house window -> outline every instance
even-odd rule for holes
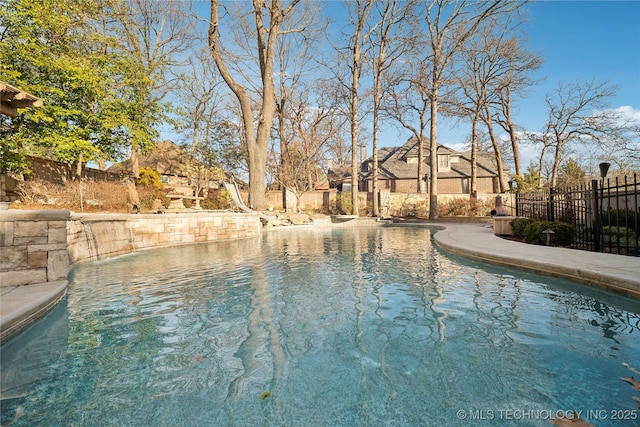
[[[461,190],[462,194],[469,194],[469,178],[462,178],[461,181]]]
[[[451,170],[450,165],[450,158],[448,154],[444,154],[442,155],[438,155],[438,171],[445,172],[449,171]]]
[[[412,156],[408,157],[406,159],[407,164],[417,164],[418,162],[418,157]]]

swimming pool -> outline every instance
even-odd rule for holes
[[[505,425],[550,425],[550,416],[578,409],[595,425],[638,425],[638,413],[632,395],[640,395],[619,377],[634,375],[624,364],[640,366],[640,319],[637,302],[572,282],[484,264],[448,255],[434,246],[431,229],[419,227],[364,227],[327,230],[299,229],[265,233],[261,238],[150,251],[72,268],[67,298],[46,318],[2,347],[2,425],[101,425],[330,426]]]

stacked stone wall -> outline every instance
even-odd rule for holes
[[[49,282],[66,279],[69,267],[69,258],[67,250],[67,222],[70,216],[69,211],[30,211],[8,210],[0,212],[0,287],[18,286],[39,283]]]
[[[262,225],[258,216],[232,213],[191,213],[158,215],[72,214],[67,211],[32,211],[9,210],[0,212],[0,286],[7,287],[49,282],[66,279],[70,264],[104,259],[146,249],[260,236]]]
[[[262,225],[258,216],[236,213],[182,213],[158,215],[154,214],[130,215],[73,214],[68,224],[68,247],[71,263],[77,263],[98,260],[146,249],[260,236]]]

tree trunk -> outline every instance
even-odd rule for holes
[[[437,90],[433,92],[431,99],[431,115],[430,138],[430,154],[431,158],[430,165],[430,193],[429,216],[431,220],[438,220],[438,169],[437,146],[438,146],[436,138],[437,130],[437,115],[438,107]]]
[[[139,178],[140,174],[139,161],[139,149],[138,145],[134,143],[131,148],[131,170],[134,177],[135,178]]]
[[[417,182],[417,192],[423,194],[427,192],[426,186],[426,182],[423,186],[424,178],[424,138],[422,134],[422,128],[418,140],[418,159]]]
[[[518,139],[515,126],[512,120],[511,113],[511,102],[510,91],[507,87],[506,102],[503,102],[503,109],[505,116],[505,120],[509,135],[514,159],[515,175],[521,178],[523,176],[522,173]]]
[[[477,201],[477,138],[478,140],[477,131],[477,125],[479,112],[477,111],[472,120],[471,147],[471,161],[470,194],[470,201],[472,205],[472,209]]]
[[[79,155],[76,167],[76,177],[79,179],[83,178],[82,177],[82,170],[84,157],[82,151]]]
[[[351,172],[352,180],[352,215],[359,215],[358,198],[358,132],[357,115],[357,111],[355,113],[355,118],[352,114],[351,132],[352,140],[352,168]],[[355,110],[357,110],[357,100],[356,101],[356,105]]]
[[[378,121],[378,115],[376,110],[380,107],[374,107],[373,130],[373,145],[372,164],[373,168],[372,175],[372,213],[374,217],[379,216],[379,207],[378,194],[379,190],[378,179]]]
[[[262,100],[257,131],[253,121],[254,117],[251,102],[245,87],[237,83],[227,67],[223,57],[222,50],[218,44],[219,26],[218,0],[211,0],[211,20],[209,28],[209,45],[211,53],[222,78],[235,95],[240,104],[245,132],[248,154],[249,178],[249,206],[260,211],[265,208],[265,189],[266,165],[268,154],[268,145],[270,138],[270,132],[276,108],[275,101],[275,86],[273,78],[275,52],[277,39],[281,22],[298,1],[294,0],[285,10],[279,10],[279,2],[274,1],[268,9],[269,15],[269,27],[265,27],[263,13],[265,6],[263,1],[253,0],[255,24],[258,46],[258,55],[262,84]]]
[[[358,123],[358,110],[359,100],[358,96],[360,61],[361,52],[359,42],[355,41],[352,75],[352,81],[350,109],[350,120],[352,147],[352,212],[353,215],[359,215],[358,196],[358,138],[359,134]]]
[[[560,163],[561,159],[561,151],[562,151],[561,147],[562,147],[560,143],[559,142],[556,146],[553,165],[552,170],[550,182],[550,187],[555,188],[557,184],[557,177]]]
[[[507,184],[505,181],[505,176],[503,164],[503,161],[499,144],[493,129],[492,120],[489,110],[488,106],[485,106],[485,113],[484,119],[494,151],[497,166],[499,185],[499,192],[505,192]]]

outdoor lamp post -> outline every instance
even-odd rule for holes
[[[600,174],[602,179],[601,192],[601,209],[603,209],[604,197],[604,180],[611,165],[611,164],[607,162],[603,162],[599,164]],[[610,197],[608,197],[608,209],[610,209]]]
[[[595,221],[594,226],[594,251],[599,252],[602,250],[601,232],[602,222],[602,207],[604,199],[604,181],[611,163],[605,162],[599,163],[600,175],[602,179],[602,184],[600,190],[600,196],[598,197],[597,185],[598,183],[596,179],[592,180],[592,185],[593,189]]]

